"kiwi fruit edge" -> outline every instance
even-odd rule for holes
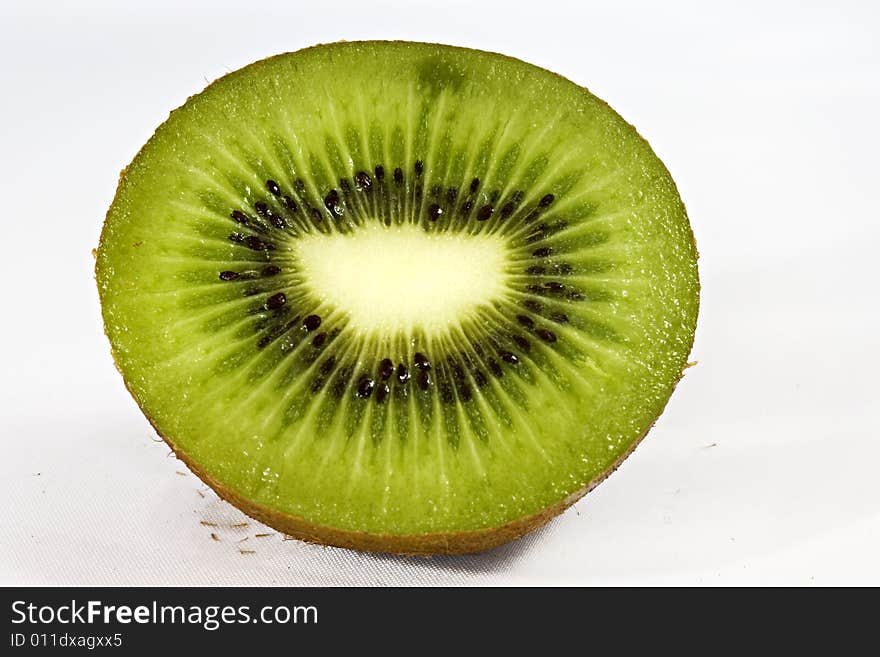
[[[594,477],[579,488],[561,499],[530,514],[516,517],[498,525],[454,531],[430,531],[422,533],[388,533],[355,530],[313,522],[296,514],[281,511],[254,501],[210,473],[184,449],[175,444],[174,439],[149,413],[120,363],[118,351],[110,331],[108,318],[105,313],[105,331],[110,339],[114,361],[124,380],[126,386],[154,428],[183,462],[221,497],[256,519],[288,535],[308,542],[376,552],[425,555],[438,554],[476,553],[490,549],[516,539],[541,526],[570,506],[608,477],[635,449],[659,417],[687,366],[685,362],[692,346],[699,301],[699,280],[696,270],[696,245],[688,222],[686,228],[689,233],[694,255],[693,318],[694,325],[689,334],[687,348],[681,350],[683,356],[678,375],[672,382],[653,418],[616,458]],[[369,46],[376,44],[414,45],[488,56],[519,61],[505,56],[457,47],[401,42],[347,42],[351,45]],[[272,60],[343,44],[316,45],[294,53],[285,53],[255,62],[231,74],[236,75]],[[125,184],[128,167],[121,172],[116,195],[107,216],[108,221]],[[103,308],[106,292],[102,286],[102,263],[99,255],[96,273]],[[108,223],[104,223],[97,253],[104,249]],[[674,183],[662,163],[658,159],[656,163],[665,172],[676,195]],[[646,143],[627,122],[626,127],[651,151]],[[227,76],[208,85],[199,95],[206,92]],[[614,112],[604,101],[591,95],[592,99]],[[571,83],[554,73],[542,69],[543,73]],[[132,164],[138,161],[140,152]],[[151,139],[141,152],[149,146]]]

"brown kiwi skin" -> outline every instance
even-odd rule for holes
[[[255,503],[215,479],[161,432],[149,415],[144,414],[157,433],[169,446],[175,455],[201,480],[225,500],[252,518],[289,536],[310,543],[369,552],[418,556],[469,554],[484,552],[516,540],[546,524],[595,488],[614,472],[636,449],[662,414],[675,388],[689,366],[686,358],[680,375],[673,384],[666,402],[644,431],[623,454],[594,479],[562,500],[531,515],[515,519],[499,526],[458,532],[445,532],[401,535],[360,532],[314,524],[298,516],[283,513]],[[120,171],[112,208],[121,189],[127,168]],[[142,406],[123,375],[124,385],[143,412]],[[649,144],[632,125],[621,118],[653,153]],[[695,257],[699,257],[693,228],[689,225]],[[98,251],[103,247],[106,225],[106,217],[99,240]],[[697,271],[696,303],[699,316],[700,285]],[[677,185],[663,162],[660,162],[677,192]],[[117,370],[121,373],[111,341],[111,353]],[[334,44],[330,43],[308,47],[296,52]],[[692,333],[688,353],[692,350],[695,334]],[[271,59],[293,53],[281,53],[265,59]],[[616,113],[603,99],[595,97],[603,104]],[[569,82],[564,76],[542,69]],[[455,46],[458,50],[469,51],[474,49]],[[492,53],[508,59],[517,59],[498,53]],[[241,71],[265,60],[246,65]],[[446,44],[426,44],[439,46],[450,47]],[[102,304],[101,289],[97,286]],[[105,335],[109,338],[105,321]]]

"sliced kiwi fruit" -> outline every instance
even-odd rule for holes
[[[244,512],[283,532],[308,541],[374,551],[429,554],[481,551],[518,537],[560,513],[617,467],[657,420],[687,363],[698,312],[697,255],[687,215],[670,175],[644,139],[602,100],[557,75],[506,56],[447,46],[394,42],[356,42],[320,46],[263,60],[220,78],[171,114],[123,173],[101,235],[96,270],[106,332],[125,384],[158,432],[197,475]]]

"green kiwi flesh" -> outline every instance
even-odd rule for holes
[[[220,495],[281,531],[313,542],[404,554],[487,550],[546,522],[611,472],[657,420],[682,373],[693,341],[698,307],[697,256],[687,216],[672,179],[647,143],[611,108],[581,87],[543,69],[500,55],[446,46],[397,42],[352,42],[320,46],[267,59],[225,76],[175,110],[124,171],[101,235],[96,270],[106,334],[127,387],[160,435]]]

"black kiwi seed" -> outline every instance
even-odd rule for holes
[[[429,220],[434,221],[438,220],[443,213],[442,209],[439,205],[435,203],[430,205],[427,212]]]
[[[414,169],[417,177],[420,177],[422,175],[424,168],[423,162],[420,160],[416,160],[415,162]]]
[[[553,202],[555,197],[551,192],[542,197],[539,203],[539,207],[547,207]]]
[[[404,178],[403,173],[400,167],[396,167],[393,173],[393,177],[396,184],[402,184]]]
[[[527,352],[530,350],[530,344],[528,340],[522,336],[514,334],[510,337],[513,341],[522,351]]]
[[[239,278],[240,274],[238,272],[230,271],[222,271],[219,275],[220,280],[226,281],[230,281]]]
[[[390,389],[388,385],[384,383],[380,383],[376,389],[376,402],[379,404],[383,404],[390,391]]]
[[[302,326],[305,330],[310,332],[315,330],[320,327],[322,321],[319,315],[312,314],[304,318]]]
[[[457,388],[459,394],[459,398],[464,402],[469,402],[472,398],[472,392],[470,386],[466,383],[460,383]]]
[[[447,202],[451,204],[455,203],[458,195],[458,189],[454,187],[447,188],[446,196]]]
[[[501,359],[505,362],[511,364],[516,364],[520,361],[517,356],[511,352],[507,351],[500,351],[498,354]]]
[[[326,342],[327,334],[326,332],[322,332],[314,336],[311,345],[316,348],[319,348]]]
[[[557,323],[561,324],[568,323],[569,319],[567,315],[563,313],[552,313],[549,315],[549,319]]]
[[[462,204],[460,211],[460,216],[465,217],[469,215],[474,205],[472,201],[469,200]]]
[[[548,343],[556,342],[557,339],[555,334],[549,330],[541,328],[543,329],[537,329],[535,332],[542,340]]]
[[[238,223],[245,225],[249,224],[250,218],[246,214],[238,210],[233,210],[231,214],[231,218]]]
[[[410,374],[405,364],[401,363],[397,366],[396,372],[396,376],[401,384],[405,384],[410,378]]]
[[[542,247],[534,250],[531,254],[535,257],[545,257],[551,255],[552,251],[550,247]]]
[[[364,171],[360,171],[355,174],[355,183],[359,191],[369,191],[372,186],[372,180],[368,173]]]
[[[298,206],[292,197],[285,195],[283,198],[283,202],[286,208],[292,212],[296,212],[298,210]]]
[[[487,365],[491,373],[497,378],[501,378],[503,375],[503,370],[496,360],[490,358],[487,361]]]
[[[268,265],[261,270],[261,275],[265,277],[269,277],[277,275],[281,272],[281,268],[276,265]]]
[[[375,386],[375,382],[370,378],[364,375],[359,381],[356,388],[356,396],[363,399],[370,397]]]
[[[516,317],[520,324],[527,328],[534,328],[534,322],[530,317],[521,314]]]
[[[512,201],[508,201],[501,209],[500,214],[501,218],[504,219],[509,218],[514,212],[516,208],[516,204]]]
[[[544,282],[544,288],[551,291],[556,292],[560,292],[565,289],[564,285],[558,282],[554,281]]]
[[[343,213],[343,209],[340,204],[340,197],[338,191],[332,188],[324,198],[324,203],[328,210],[335,215],[339,216]]]
[[[248,236],[243,238],[243,243],[249,248],[256,251],[263,251],[274,250],[275,246],[254,236]]]
[[[532,299],[528,299],[522,302],[522,306],[536,313],[540,313],[542,311],[543,307],[541,303]]]
[[[525,217],[524,222],[525,224],[529,224],[533,222],[539,218],[541,212],[534,210]]]
[[[470,192],[475,193],[478,189],[480,185],[480,180],[476,177],[471,181],[470,186]]]
[[[424,391],[427,391],[431,384],[431,379],[428,371],[421,371],[418,375],[416,381],[419,388]]]
[[[384,180],[385,173],[383,165],[375,165],[374,171],[376,179],[380,182]]]
[[[277,182],[273,180],[266,180],[266,187],[269,192],[275,196],[280,196],[281,192],[280,188]]]
[[[347,193],[351,191],[351,185],[347,178],[343,178],[339,180],[339,185],[341,189],[342,189],[344,193]]]
[[[494,209],[492,205],[488,204],[480,208],[477,214],[477,219],[480,221],[486,221],[492,216]]]
[[[390,358],[385,358],[380,362],[378,370],[379,378],[383,380],[387,380],[393,374],[394,370],[394,364]]]
[[[526,273],[533,275],[541,275],[545,273],[545,267],[541,265],[534,265],[526,268]]]
[[[315,223],[321,223],[323,220],[321,213],[317,208],[310,208],[310,214],[312,218]]]
[[[275,310],[281,308],[286,302],[286,296],[282,291],[271,296],[266,300],[265,305],[266,310]]]
[[[431,364],[427,357],[421,352],[416,352],[414,355],[414,363],[416,368],[426,371],[431,369]]]
[[[268,218],[271,214],[269,207],[264,201],[259,201],[255,203],[254,207],[257,213],[264,218]]]

